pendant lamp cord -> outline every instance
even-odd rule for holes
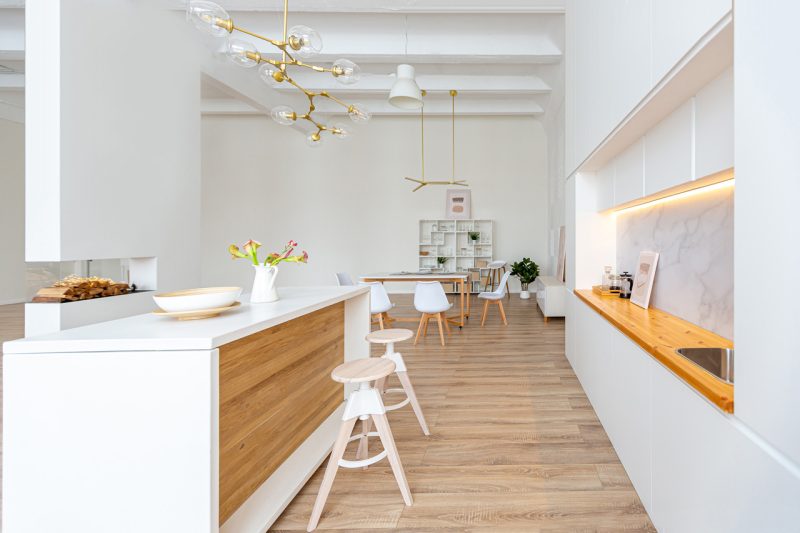
[[[425,179],[425,175],[424,152],[424,101],[423,104],[420,109],[421,109],[421,115],[420,113],[421,119],[421,163],[422,167],[421,171],[421,175],[423,182]]]
[[[455,98],[456,94],[457,94],[455,90],[451,90],[450,92],[452,99],[452,174],[451,183],[455,183]]]

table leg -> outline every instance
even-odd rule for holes
[[[467,320],[470,316],[471,310],[471,281],[467,286],[466,292],[467,304],[466,316]]]
[[[460,294],[460,320],[459,329],[462,329],[464,325],[465,315],[464,301],[465,293],[464,295],[465,289],[465,284],[463,279],[459,282]]]

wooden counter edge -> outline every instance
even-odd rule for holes
[[[725,412],[734,413],[734,389],[733,385],[722,382],[674,352],[677,347],[709,346],[734,347],[731,341],[663,311],[655,309],[645,309],[637,307],[631,311],[647,319],[647,324],[637,324],[634,318],[622,316],[614,307],[603,300],[611,298],[615,300],[618,308],[620,299],[616,296],[601,296],[588,289],[574,289],[575,295],[597,312],[629,338],[663,364],[685,382]],[[664,339],[647,330],[654,325],[659,326],[678,324],[685,337],[685,342],[665,342]],[[629,301],[623,300],[628,305],[635,307]],[[714,342],[706,342],[701,339],[707,339]],[[673,334],[681,334],[673,330]]]

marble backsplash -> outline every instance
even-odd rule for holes
[[[621,214],[616,217],[617,270],[634,272],[640,251],[657,251],[660,255],[650,305],[682,318],[729,339],[733,339],[733,272],[734,187],[727,187]]]

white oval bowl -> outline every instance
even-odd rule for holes
[[[242,291],[242,287],[209,287],[176,291],[157,294],[153,296],[155,303],[163,310],[169,312],[192,311],[227,307],[233,304],[239,297]]]

